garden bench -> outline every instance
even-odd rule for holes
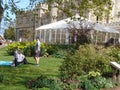
[[[120,70],[120,64],[119,64],[116,62],[110,62],[111,65],[115,68],[119,70]]]
[[[114,73],[113,78],[114,80],[120,83],[120,64],[114,61],[115,62],[111,61],[113,62],[110,62],[111,67],[112,65],[113,70],[117,71],[118,72]]]

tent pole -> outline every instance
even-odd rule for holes
[[[114,33],[114,46],[116,43],[116,33]]]
[[[69,44],[69,33],[67,29],[66,30],[66,34],[65,43],[68,44]]]
[[[104,42],[106,43],[108,39],[108,33],[106,33],[105,37],[105,41]]]
[[[61,38],[62,40],[62,29],[60,29],[60,45],[62,43]]]
[[[50,44],[52,39],[51,32],[51,28],[49,31],[49,42]]]
[[[46,40],[46,30],[44,30],[44,44]]]
[[[98,34],[98,30],[96,33],[96,37],[95,46],[97,44]]]
[[[56,39],[57,29],[55,31],[55,42],[56,44]]]
[[[91,43],[93,43],[93,39],[94,39],[93,35],[94,31],[92,29],[90,32],[90,37],[91,35],[90,40],[91,38]]]
[[[41,29],[39,35],[40,37],[40,41],[41,39]]]
[[[119,36],[118,41],[120,45],[120,33],[119,31]]]

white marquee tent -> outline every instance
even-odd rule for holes
[[[61,20],[57,22],[52,23],[38,27],[37,29],[36,27],[36,30],[40,30],[45,29],[45,30],[50,29],[66,29],[70,27],[70,23],[69,22],[74,23],[75,27],[80,28],[80,23],[81,22],[77,21],[70,20],[70,18],[62,20]],[[119,33],[120,32],[112,28],[106,27],[102,25],[97,23],[98,24],[93,25],[93,29],[98,31],[105,32],[115,33]],[[85,26],[88,25],[88,28],[90,24],[91,26],[93,23],[89,21],[84,22]],[[71,21],[72,21],[73,22],[71,22]]]
[[[115,37],[117,33],[119,36],[119,31],[116,30],[112,28],[106,27],[101,24],[97,23],[94,23],[88,20],[79,21],[77,20],[71,20],[71,18],[66,18],[68,19],[64,19],[56,22],[41,26],[37,28],[36,29],[37,35],[39,35],[42,42],[46,43],[46,41],[50,43],[64,43],[62,42],[67,43],[69,43],[69,37],[70,39],[69,34],[69,30],[70,28],[74,28],[74,27],[78,29],[79,28],[80,28],[82,24],[82,28],[83,27],[91,29],[91,31],[94,30],[94,31],[106,33],[105,40],[104,39],[105,43],[108,39],[108,33],[112,34],[116,34],[114,35]],[[94,33],[91,33],[91,38],[92,38]],[[64,37],[64,41],[62,41],[63,37]],[[56,39],[59,39],[59,42],[57,42],[58,40]],[[54,32],[54,36],[53,34]],[[112,37],[111,35],[110,37]],[[64,32],[64,35],[63,34]]]

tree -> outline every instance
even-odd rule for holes
[[[15,40],[15,32],[13,27],[8,27],[10,28],[6,29],[4,35],[5,39]]]
[[[8,1],[4,0],[0,0],[0,19],[2,19],[3,13],[6,12],[6,16],[3,17],[6,19],[10,18],[9,17],[9,12],[11,12],[13,14],[19,9],[16,4],[17,3],[19,3],[19,0],[18,1],[14,0],[6,0]],[[0,20],[0,22],[1,22],[1,21]]]
[[[102,17],[106,15],[107,16],[109,16],[110,12],[110,11],[112,8],[112,1],[110,0],[47,0],[47,2],[49,5],[50,6],[54,3],[58,9],[62,11],[66,16],[72,16],[76,13],[77,13],[82,17],[87,17],[88,13],[92,12],[92,14],[95,14],[93,15],[98,16],[98,19],[102,19]]]
[[[35,5],[35,4],[39,2],[44,3],[46,1],[51,9],[51,5],[54,4],[55,4],[56,7],[60,10],[67,16],[72,16],[76,13],[80,13],[78,14],[82,17],[86,17],[86,14],[90,12],[95,15],[99,17],[96,18],[100,19],[104,16],[105,16],[109,17],[110,11],[112,8],[112,0],[28,0],[30,1],[29,6],[31,6],[31,7]],[[16,13],[19,9],[16,4],[20,2],[20,0],[8,0],[8,2],[3,4],[3,2],[5,2],[4,0],[0,0],[0,11],[2,11],[2,13],[0,13],[0,17],[2,15],[3,11],[8,10],[12,12],[12,13]]]
[[[0,23],[1,21],[3,12],[2,1],[0,0]]]

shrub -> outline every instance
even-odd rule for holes
[[[61,44],[49,44],[51,45],[47,45],[46,49],[47,47],[47,53],[50,55],[56,54],[59,50],[63,51],[68,50],[66,51],[75,49],[77,48],[73,45],[69,45]]]
[[[18,42],[10,44],[9,44],[6,49],[6,50],[9,55],[13,55],[14,53],[14,47],[18,47],[18,49],[22,51],[24,54],[24,49],[28,47],[27,46],[31,45],[30,44],[29,42]]]
[[[111,50],[110,55],[116,62],[120,63],[120,47],[112,47],[114,46],[110,47]]]
[[[25,47],[23,51],[24,55],[29,56],[33,56],[35,51],[35,46],[33,45],[28,45],[27,47],[26,45],[26,49]]]
[[[55,54],[51,55],[56,58],[60,58],[64,59],[66,56],[67,55],[65,51],[61,50],[57,51]]]
[[[71,55],[67,55],[67,56],[62,63],[62,64],[59,69],[60,73],[60,77],[63,82],[66,81],[75,80],[73,79],[77,76],[79,76],[86,73],[87,74],[91,71],[99,71],[101,74],[102,75],[105,73],[111,72],[111,73],[113,72],[110,66],[110,62],[111,60],[114,61],[114,60],[115,59],[111,58],[110,53],[110,49],[102,49],[104,48],[100,49],[102,48],[99,49],[99,47],[95,47],[94,45],[88,44],[84,44],[86,45],[81,45],[78,50],[77,49],[74,55],[69,54]]]
[[[53,55],[54,54],[58,51],[58,47],[55,45],[47,45],[47,52],[49,55]]]
[[[6,50],[9,55],[13,55],[14,53],[14,47],[18,47],[18,49],[20,49],[23,53],[24,55],[29,56],[33,56],[35,51],[35,42],[15,42],[17,43],[13,43],[9,45],[8,45]],[[46,53],[47,49],[46,51],[46,47],[42,42],[41,45],[41,56],[46,55],[47,51]]]
[[[46,75],[41,75],[41,76],[34,80],[30,80],[27,84],[27,87],[32,89],[34,88],[38,89],[36,88],[47,88],[51,90],[62,90],[60,86],[60,82],[57,80],[52,79],[45,76]]]
[[[52,45],[41,43],[41,47],[40,56],[45,56],[45,57],[49,55],[52,55],[58,58],[64,58],[66,56],[65,51],[66,50],[67,51],[71,51],[73,54],[76,48],[76,46],[72,45],[65,45],[59,44],[61,45],[57,44],[50,44]],[[16,42],[8,45],[6,50],[9,55],[13,55],[14,53],[14,47],[18,47],[23,53],[24,55],[29,56],[33,56],[35,51],[35,42]]]
[[[110,79],[106,79],[105,77],[97,76],[98,77],[91,78],[87,77],[83,78],[80,78],[79,83],[79,84],[78,88],[81,89],[82,88],[84,90],[100,90],[102,88],[112,88],[116,86],[116,83]]]

